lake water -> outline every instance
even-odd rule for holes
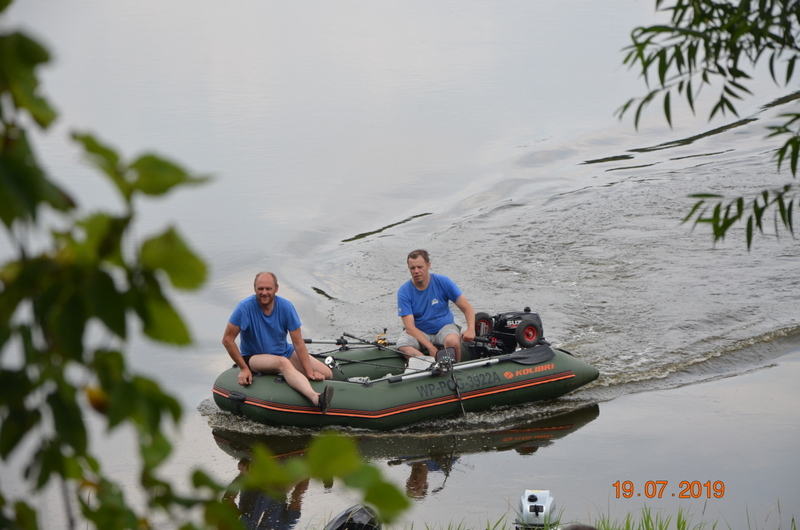
[[[656,20],[651,1],[378,2],[136,1],[59,3],[29,0],[13,5],[3,25],[20,24],[50,46],[55,64],[42,72],[45,91],[61,113],[57,125],[36,140],[48,169],[89,208],[116,208],[118,199],[64,139],[71,129],[93,131],[129,156],[154,149],[214,181],[142,207],[141,234],[174,222],[209,263],[212,276],[203,292],[177,296],[197,342],[191,349],[173,350],[134,339],[130,361],[177,393],[189,413],[173,465],[179,476],[198,463],[225,480],[236,477],[236,456],[251,435],[270,436],[295,449],[309,433],[265,430],[216,413],[208,402],[214,377],[231,363],[219,342],[234,304],[250,293],[254,273],[267,269],[279,274],[282,294],[298,306],[305,336],[316,339],[400,332],[394,293],[407,276],[404,261],[409,249],[429,249],[434,271],[454,277],[478,311],[497,312],[531,307],[543,317],[546,338],[600,368],[599,381],[556,403],[471,416],[380,438],[365,437],[364,452],[402,483],[415,465],[403,448],[426,442],[437,455],[449,455],[448,465],[429,473],[429,490],[407,517],[412,524],[480,523],[504,515],[524,488],[552,488],[569,518],[586,519],[587,505],[621,514],[642,504],[610,502],[616,480],[727,481],[725,500],[710,499],[707,513],[741,520],[747,513],[762,521],[780,498],[783,516],[800,513],[800,483],[777,479],[787,468],[800,477],[797,459],[769,463],[747,476],[699,466],[715,446],[722,458],[735,458],[723,442],[742,395],[713,385],[776,372],[762,369],[799,344],[800,245],[785,233],[758,238],[748,253],[738,232],[714,247],[707,232],[679,224],[693,202],[686,195],[706,191],[735,195],[789,182],[789,173],[776,174],[765,128],[779,113],[798,110],[797,100],[772,109],[761,107],[798,87],[776,88],[763,75],[739,109],[743,124],[731,115],[706,122],[707,111],[678,113],[670,130],[654,105],[639,130],[612,115],[629,97],[644,93],[643,82],[620,65],[630,29]],[[774,401],[753,398],[748,413],[773,452],[790,451],[800,418],[800,402],[776,381]],[[353,503],[345,490],[312,486],[306,491],[301,528]],[[123,481],[131,481],[124,437],[96,434],[101,453]],[[690,413],[693,419],[662,432],[665,401]],[[711,439],[685,448],[685,428],[709,429]],[[460,437],[458,443],[433,435],[443,430]],[[509,431],[521,432],[519,445],[509,441]],[[242,436],[215,436],[211,427]],[[57,506],[45,511],[58,521]],[[760,397],[770,388],[761,380]]]

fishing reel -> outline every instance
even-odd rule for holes
[[[327,356],[324,362],[324,364],[330,368],[331,368],[331,370],[335,369],[344,376],[344,372],[339,364],[333,357],[329,356]]]
[[[384,329],[383,333],[377,335],[375,343],[379,346],[383,347],[387,347],[391,345],[390,341],[386,338],[387,334],[387,328],[384,328]]]
[[[435,358],[435,362],[432,367],[431,371],[433,375],[440,376],[452,372],[455,361],[455,349],[451,347],[452,348],[446,348],[437,352]]]

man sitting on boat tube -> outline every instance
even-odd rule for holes
[[[231,358],[240,369],[238,383],[243,386],[252,384],[253,372],[270,373],[281,373],[289,385],[303,395],[324,413],[328,410],[333,392],[333,386],[327,386],[320,395],[311,387],[309,380],[319,381],[332,378],[332,371],[325,364],[309,355],[301,331],[301,322],[293,304],[286,299],[276,295],[279,289],[277,278],[272,272],[262,272],[256,275],[254,282],[255,294],[241,301],[235,309],[227,324],[222,342]],[[240,335],[240,346],[235,342]],[[287,342],[287,332],[292,342]]]
[[[409,356],[423,356],[425,349],[433,357],[441,347],[454,349],[457,363],[461,358],[461,341],[472,342],[475,338],[475,313],[470,303],[456,284],[449,277],[430,273],[431,262],[427,251],[419,249],[409,253],[406,263],[412,278],[402,285],[398,291],[398,312],[405,329],[395,344],[399,350]],[[451,300],[464,314],[468,329],[462,333],[449,306]]]

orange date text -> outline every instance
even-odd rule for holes
[[[685,499],[690,498],[722,498],[725,493],[725,485],[723,481],[680,481],[677,490],[669,485],[669,481],[663,480],[651,480],[637,486],[633,481],[618,481],[612,484],[616,498],[631,498],[635,497],[658,498],[672,497]]]

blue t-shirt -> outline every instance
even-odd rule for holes
[[[240,328],[240,351],[243,356],[266,353],[290,357],[294,352],[294,347],[287,339],[287,333],[301,327],[300,319],[292,303],[281,297],[275,296],[272,314],[268,316],[262,311],[254,294],[240,302],[229,319],[230,323]]]
[[[444,326],[455,322],[453,314],[449,306],[450,301],[455,302],[462,293],[456,284],[446,276],[431,274],[429,286],[421,291],[416,288],[410,279],[398,289],[398,316],[413,315],[416,328],[428,334],[436,334]]]

